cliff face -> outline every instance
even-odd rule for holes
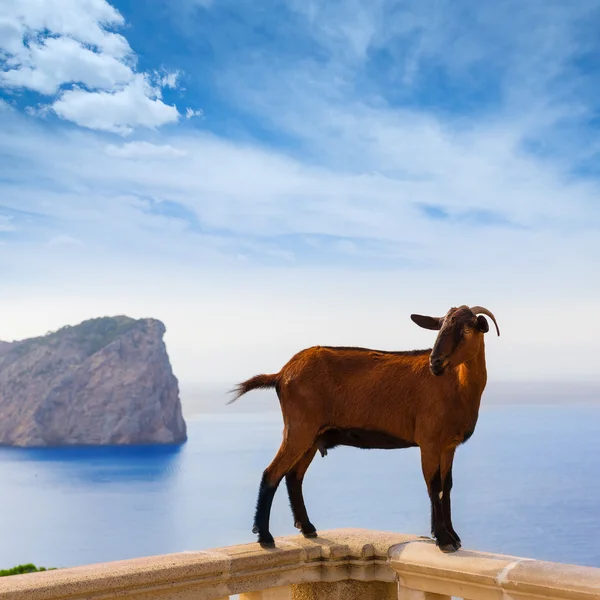
[[[182,415],[178,383],[173,373],[163,339],[165,328],[161,322],[153,319],[136,320],[125,317],[107,317],[86,321],[74,327],[66,327],[45,336],[11,343],[0,342],[0,445],[24,446],[101,445],[115,444],[178,443],[186,441],[186,425]]]

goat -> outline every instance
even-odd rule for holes
[[[452,308],[441,318],[412,314],[410,319],[420,327],[439,331],[433,349],[406,351],[383,351],[354,347],[315,346],[302,350],[293,356],[278,373],[258,375],[236,386],[235,395],[229,404],[253,389],[275,388],[280,402],[284,426],[282,443],[274,459],[263,473],[258,494],[253,531],[262,547],[274,547],[274,540],[269,530],[270,511],[276,490],[284,476],[295,525],[305,537],[317,537],[317,532],[307,514],[302,491],[303,478],[317,451],[325,457],[327,450],[341,445],[370,449],[420,448],[422,469],[431,505],[431,534],[442,552],[452,552],[461,548],[461,540],[452,525],[450,495],[452,487],[452,467],[456,448],[472,436],[477,422],[481,397],[487,382],[484,336],[490,329],[485,314],[494,322],[498,336],[500,332],[494,315],[485,308],[463,306]]]

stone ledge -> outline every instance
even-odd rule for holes
[[[188,552],[105,563],[25,575],[17,575],[0,579],[0,598],[7,600],[92,600],[103,598],[151,599],[210,600],[240,593],[305,582],[338,581],[353,579],[368,581],[395,581],[395,575],[388,562],[388,551],[391,546],[418,538],[414,536],[357,529],[324,531],[318,538],[306,539],[299,535],[277,538],[275,549],[264,549],[255,543],[196,552]]]
[[[325,531],[316,539],[305,539],[300,535],[278,538],[275,550],[263,549],[256,543],[210,550],[158,556],[0,578],[0,596],[1,600],[104,600],[113,599],[142,600],[217,600],[236,594],[293,587],[296,597],[303,598],[332,589],[347,595],[352,582],[362,582],[354,591],[370,588],[369,582],[375,582],[391,594],[397,579],[407,598],[426,598],[428,593],[481,600],[531,600],[541,598],[561,600],[600,600],[600,569],[538,561],[516,557],[462,550],[453,554],[442,554],[431,540],[407,535],[357,529]]]
[[[390,564],[399,576],[400,586],[419,591],[457,597],[487,600],[546,598],[581,600],[600,599],[600,569],[566,564],[544,562],[531,559],[464,550],[451,554],[442,554],[431,541],[419,540],[401,544],[390,549]]]

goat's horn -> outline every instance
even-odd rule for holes
[[[478,314],[483,314],[490,317],[494,323],[495,326],[497,331],[498,336],[500,336],[500,333],[498,325],[496,320],[492,312],[485,308],[481,306],[475,306],[470,308],[473,313],[477,315]]]

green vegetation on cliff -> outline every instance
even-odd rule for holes
[[[47,569],[44,567],[37,567],[33,564],[29,563],[30,564],[19,565],[14,567],[10,569],[0,570],[0,577],[14,575],[30,573],[51,570],[56,570],[55,568],[51,568]]]
[[[22,356],[28,352],[33,346],[42,345],[51,345],[61,339],[68,339],[85,347],[87,355],[91,355],[108,345],[119,336],[134,328],[139,322],[134,319],[124,316],[102,317],[87,320],[75,326],[68,325],[42,336],[31,338],[15,343],[12,351]]]

